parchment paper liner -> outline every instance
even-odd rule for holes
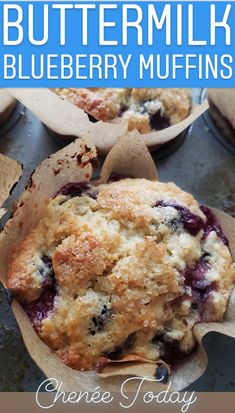
[[[1,279],[5,285],[7,269],[7,256],[15,244],[21,240],[35,225],[42,215],[46,199],[56,193],[60,187],[69,182],[85,180],[90,180],[92,171],[92,161],[96,155],[93,146],[80,139],[55,154],[41,164],[36,170],[28,188],[19,201],[16,211],[13,217],[8,223],[0,236],[0,269]],[[100,391],[120,392],[120,388],[128,373],[133,375],[133,363],[128,370],[127,364],[120,363],[116,370],[117,376],[110,375],[106,378],[101,378],[94,372],[82,372],[73,370],[65,366],[62,362],[48,346],[41,341],[19,303],[14,301],[12,306],[26,345],[31,356],[43,371],[47,377],[53,377],[63,382],[63,391],[78,391],[83,390],[94,391],[95,386],[100,386]],[[193,355],[182,362],[179,367],[173,370],[170,377],[171,389],[181,390],[194,381],[204,372],[207,364],[207,359],[201,343],[202,338],[207,332],[217,331],[235,338],[235,293],[233,290],[224,323],[199,324],[195,328],[195,334],[199,343],[197,350]],[[141,171],[153,179],[157,179],[157,172],[153,173],[153,166],[150,156],[145,150],[143,140],[135,139],[132,135],[125,138],[110,153],[103,168],[102,178],[105,182],[104,176],[108,177],[108,171],[118,172],[117,167],[118,154],[120,161],[125,158],[128,163],[131,156],[134,161],[125,167],[131,176],[135,176],[137,161],[138,165],[138,176],[141,176]],[[229,238],[232,254],[235,259],[235,220],[220,211],[215,210],[216,215],[221,224],[225,234]],[[138,374],[151,378],[153,374],[152,364],[143,362],[138,364]],[[143,384],[142,391],[156,391],[165,388],[167,385],[150,381]],[[125,389],[131,391],[136,391],[139,382],[130,381]],[[128,153],[123,157],[123,144]],[[133,156],[133,152],[137,152],[138,156]]]
[[[6,211],[6,209],[2,208],[1,207],[2,205],[8,197],[11,190],[14,185],[19,179],[22,173],[22,166],[16,161],[12,159],[1,154],[0,153],[0,220]]]
[[[2,126],[8,119],[16,106],[17,102],[17,100],[5,89],[0,89],[0,126]]]
[[[118,122],[110,123],[99,121],[95,123],[89,121],[87,114],[82,110],[71,103],[62,99],[57,95],[48,89],[22,89],[8,89],[10,93],[14,96],[31,111],[49,128],[60,135],[64,136],[66,142],[66,137],[75,137],[88,136],[96,146],[99,154],[106,155],[122,136],[128,133],[128,123],[122,120]],[[176,137],[191,125],[193,121],[197,119],[200,115],[208,109],[208,103],[206,99],[201,105],[193,105],[190,115],[185,119],[177,124],[162,130],[139,135],[144,142],[148,146],[149,150],[155,150],[158,146],[168,142]]]

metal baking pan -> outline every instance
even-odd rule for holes
[[[160,177],[162,181],[173,181],[183,189],[191,193],[201,202],[221,209],[235,217],[235,155],[227,146],[221,145],[221,141],[215,138],[205,115],[200,117],[188,131],[186,138],[179,140],[177,145],[175,141],[164,155],[160,157],[154,154]],[[20,161],[24,166],[23,177],[20,182],[14,189],[6,204],[10,210],[15,200],[19,196],[32,172],[39,163],[49,155],[59,149],[61,145],[53,139],[48,130],[29,112],[19,105],[12,117],[0,132],[0,152]],[[6,293],[0,287],[0,391],[35,391],[45,377],[28,355],[11,310]],[[216,333],[209,333],[204,340],[204,344],[209,360],[209,365],[203,376],[190,386],[187,390],[204,391],[235,391],[235,359],[234,355],[235,345],[235,340]],[[194,91],[194,101],[200,102],[202,91],[198,89]]]

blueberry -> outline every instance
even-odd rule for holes
[[[180,210],[181,216],[181,220],[185,229],[192,235],[196,236],[198,232],[203,229],[204,225],[202,218],[192,213],[186,208],[183,208],[183,206]]]
[[[216,219],[212,212],[208,207],[201,205],[200,208],[206,217],[207,218],[206,225],[205,225],[203,238],[207,238],[210,233],[210,232],[215,231],[217,235],[222,241],[226,246],[229,246],[229,242],[225,235],[223,233],[222,229],[216,220]]]
[[[120,105],[119,113],[118,116],[121,117],[125,111],[126,112],[128,110],[128,106],[124,104]]]
[[[209,262],[207,261],[208,253],[205,253],[198,261],[191,265],[187,266],[183,273],[185,286],[189,286],[192,290],[192,294],[193,298],[197,303],[206,301],[206,300],[212,291],[216,290],[217,286],[216,282],[211,283],[204,277],[210,266]]]
[[[64,186],[60,189],[56,195],[60,195],[59,194],[72,197],[79,197],[85,194],[96,200],[97,195],[97,192],[95,188],[87,182],[85,181],[81,181],[83,182],[77,182],[69,183]]]
[[[116,182],[120,180],[128,178],[132,178],[131,176],[123,175],[119,173],[111,173],[111,174],[109,178],[108,182]]]
[[[166,362],[170,364],[172,364],[179,360],[180,360],[189,354],[189,352],[182,351],[180,348],[180,343],[178,340],[172,339],[165,334],[165,331],[159,331],[161,332],[157,332],[157,333],[153,339],[153,343],[157,345],[160,350],[160,357]]]
[[[108,306],[104,305],[101,311],[101,316],[106,316],[107,314],[108,313],[112,310],[107,309],[107,307]]]
[[[42,259],[43,263],[47,265],[47,266],[51,268],[52,266],[52,262],[50,257],[46,255],[43,255],[41,259]]]
[[[42,284],[43,282],[43,288],[44,288],[51,285],[53,283],[54,277],[54,272],[51,258],[49,256],[45,255],[43,255],[41,259],[43,263],[43,265],[40,269],[39,271],[43,279]]]
[[[42,290],[41,294],[39,298],[30,303],[24,305],[24,309],[28,316],[35,329],[39,329],[42,320],[47,317],[49,313],[53,308],[54,304],[54,300],[57,290],[54,271],[51,258],[44,254],[41,258],[43,264],[39,271],[42,277],[42,282],[41,286]]]
[[[204,252],[202,256],[202,258],[206,263],[207,260],[211,255],[209,252]]]
[[[156,113],[152,114],[150,114],[150,125],[151,129],[157,130],[161,130],[166,128],[170,126],[170,119],[166,116],[161,114],[161,109],[159,109]]]
[[[203,237],[204,239],[209,235],[211,231],[215,231],[218,237],[222,240],[224,244],[228,246],[229,244],[228,240],[224,234],[220,226],[216,220],[213,214],[209,208],[205,206],[200,206],[201,211],[203,212],[206,217],[206,224],[199,215],[194,214],[188,209],[174,202],[169,201],[169,202],[161,200],[157,202],[155,206],[159,206],[164,207],[170,206],[176,209],[180,214],[180,220],[184,227],[190,234],[195,236],[200,230],[204,230]]]
[[[176,231],[180,228],[181,224],[181,221],[177,219],[172,219],[168,224],[170,228],[174,231]]]
[[[100,314],[97,316],[92,317],[92,326],[89,331],[91,335],[95,335],[98,332],[102,331],[105,326],[110,319],[113,313],[111,309],[108,309],[106,305],[104,305],[102,309]]]
[[[167,202],[162,200],[157,202],[156,206],[165,207],[170,206],[176,209],[180,214],[180,221],[185,229],[192,235],[196,235],[201,230],[203,230],[203,238],[205,238],[213,229],[226,245],[228,245],[228,241],[222,232],[220,226],[216,223],[215,218],[212,213],[207,207],[201,206],[200,208],[205,215],[207,220],[205,224],[202,218],[192,213],[186,208],[174,202]],[[196,262],[190,265],[188,265],[183,273],[185,286],[191,287],[193,299],[197,302],[205,302],[212,291],[216,290],[217,286],[216,283],[210,283],[206,280],[205,275],[206,271],[211,267],[208,261],[210,254],[205,252],[201,258]],[[170,222],[173,228],[177,228],[177,222]]]
[[[136,334],[137,333],[133,332],[119,345],[114,347],[113,349],[109,351],[104,353],[103,355],[108,358],[112,360],[117,360],[119,359],[128,351],[134,346],[136,339]]]
[[[42,320],[46,318],[53,309],[54,305],[54,299],[56,295],[56,289],[55,284],[54,284],[49,287],[44,289],[41,294],[39,298],[30,303],[24,305],[24,309],[30,320],[32,324],[36,330],[40,329],[41,324]]]
[[[169,372],[167,368],[165,367],[158,366],[156,369],[155,374],[156,379],[159,381],[160,381],[165,384],[168,382],[169,376]]]

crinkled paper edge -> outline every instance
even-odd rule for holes
[[[89,121],[88,115],[84,111],[73,104],[63,99],[48,89],[30,89],[23,88],[19,89],[8,89],[10,93],[38,117],[46,126],[69,142],[68,138],[88,136],[92,141],[96,147],[99,154],[103,155],[107,155],[114,145],[118,142],[121,137],[125,136],[128,132],[128,127],[127,122],[123,121],[115,123],[110,123],[99,121],[95,123]],[[151,151],[156,149],[161,145],[170,141],[176,137],[185,130],[203,113],[208,109],[208,103],[206,99],[201,105],[192,105],[191,112],[187,118],[177,124],[162,130],[145,134],[141,134],[137,133]]]
[[[11,95],[6,89],[0,89],[0,126],[4,124],[8,119],[12,113],[17,104],[17,102],[16,98]]]
[[[21,176],[22,172],[22,167],[20,163],[12,159],[1,154],[0,155],[0,219],[5,214],[6,210],[5,208],[2,208],[3,203],[5,202],[14,186],[19,180]]]

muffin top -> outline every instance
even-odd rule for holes
[[[193,332],[194,323],[222,320],[235,278],[235,271],[227,240],[209,208],[200,206],[195,199],[172,183],[153,182],[142,179],[124,179],[95,187],[87,182],[70,183],[63,187],[48,203],[40,222],[15,249],[9,257],[8,286],[23,305],[38,334],[70,367],[81,370],[94,369],[101,359],[119,359],[130,354],[156,361],[161,359],[171,364],[193,351],[196,343]]]
[[[160,130],[175,124],[186,118],[188,116],[191,106],[191,94],[190,89],[171,88],[173,89],[154,88],[67,88],[51,89],[63,98],[68,100],[91,115],[96,119],[108,122],[122,118],[127,121],[129,131],[136,129],[142,134],[150,132],[153,130]]]

